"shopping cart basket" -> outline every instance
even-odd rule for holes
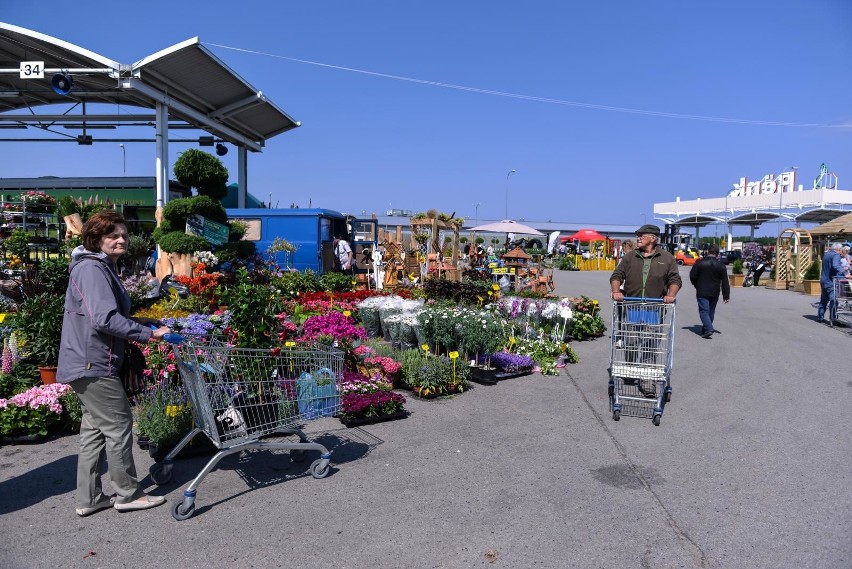
[[[852,326],[852,280],[844,278],[835,278],[833,282],[835,295],[835,301],[829,305],[829,322],[833,327],[836,322],[848,326]]]
[[[658,427],[666,403],[670,401],[672,390],[670,383],[670,375],[672,364],[675,305],[664,303],[662,299],[627,298],[613,305],[612,339],[610,366],[610,378],[608,388],[613,419],[618,421],[622,414],[650,418]]]
[[[249,449],[289,450],[292,462],[303,460],[307,451],[318,451],[321,456],[310,465],[310,474],[316,478],[324,478],[329,473],[330,451],[321,444],[309,441],[298,426],[308,420],[335,415],[340,407],[339,385],[342,379],[343,353],[338,349],[318,344],[298,344],[272,349],[232,348],[217,338],[195,339],[174,345],[177,365],[193,411],[195,426],[150,473],[155,484],[165,484],[171,479],[174,457],[199,433],[206,435],[219,450],[208,462],[186,489],[182,501],[175,504],[171,514],[179,521],[193,516],[197,487],[223,457]],[[259,440],[271,434],[297,436],[299,441]]]

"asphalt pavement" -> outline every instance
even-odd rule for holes
[[[326,479],[313,479],[306,470],[311,461],[292,463],[285,452],[251,451],[225,458],[199,487],[194,517],[175,521],[169,511],[206,460],[201,458],[178,460],[171,483],[158,488],[145,478],[149,492],[167,496],[167,506],[124,514],[111,509],[81,519],[73,513],[77,436],[64,436],[38,445],[0,446],[0,568],[135,567],[466,568],[470,567],[689,568],[852,567],[852,514],[849,410],[852,385],[846,354],[851,341],[848,330],[815,323],[814,297],[762,288],[733,289],[731,303],[718,305],[716,324],[721,333],[703,340],[692,287],[687,283],[677,304],[672,398],[658,428],[648,419],[627,417],[612,421],[607,394],[610,337],[572,344],[582,359],[557,377],[534,375],[475,388],[461,396],[431,401],[408,399],[409,418],[349,430],[330,417],[306,424],[307,434],[332,449],[332,472]],[[609,325],[608,272],[556,272],[557,294],[598,298]],[[153,460],[137,449],[137,468],[146,473]]]

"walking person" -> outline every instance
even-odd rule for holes
[[[82,407],[82,415],[77,473],[76,514],[86,516],[111,506],[120,511],[147,509],[164,503],[164,497],[146,495],[140,487],[132,452],[132,413],[119,372],[123,363],[125,343],[129,339],[145,343],[152,337],[160,339],[171,330],[162,326],[153,331],[142,322],[129,318],[131,301],[118,276],[115,262],[127,252],[128,232],[124,219],[114,210],[104,210],[90,217],[82,229],[83,245],[73,249],[58,359],[57,382],[69,384],[78,396]],[[113,499],[103,493],[101,483],[101,467],[105,457],[107,461],[109,472],[116,495]]]
[[[645,224],[636,231],[637,239],[635,249],[624,256],[610,277],[611,296],[614,301],[623,301],[624,297],[663,298],[666,303],[673,303],[678,292],[682,286],[682,282],[675,259],[668,251],[658,245],[660,233],[659,227],[651,224]],[[624,284],[623,293],[620,287]]]
[[[710,339],[716,331],[714,327],[715,310],[719,299],[720,291],[725,304],[730,301],[730,287],[725,265],[718,259],[719,251],[718,245],[712,243],[707,250],[707,255],[696,262],[690,272],[690,280],[695,288],[699,314],[702,324],[702,338]]]
[[[833,243],[829,249],[825,254],[822,261],[822,270],[820,278],[821,292],[821,296],[817,316],[817,322],[824,322],[826,309],[829,309],[829,319],[833,318],[831,312],[833,311],[836,301],[835,294],[834,279],[838,277],[849,276],[844,270],[841,261],[841,252],[844,246],[840,243]]]

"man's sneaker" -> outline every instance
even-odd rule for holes
[[[712,330],[705,332],[702,334],[702,338],[706,339],[710,339],[712,336],[714,331]]]

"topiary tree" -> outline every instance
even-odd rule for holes
[[[804,280],[820,280],[820,264],[818,260],[813,260],[806,271],[804,275]]]
[[[206,196],[219,200],[227,195],[228,171],[217,157],[196,149],[189,149],[181,154],[175,163],[173,171],[178,181],[182,184],[196,189],[199,195]]]

